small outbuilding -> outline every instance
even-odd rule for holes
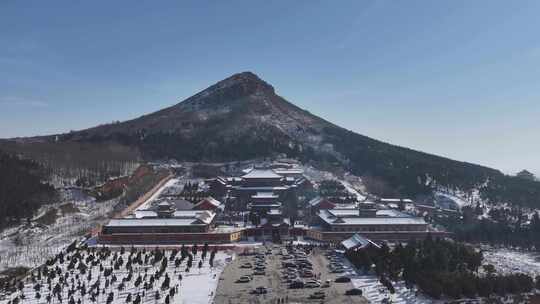
[[[221,207],[222,203],[219,201],[210,196],[206,198],[205,198],[196,204],[193,208],[193,209],[198,210],[207,210],[214,211],[219,208]]]
[[[369,239],[362,236],[358,234],[354,234],[353,236],[341,242],[341,246],[346,250],[360,250],[370,248],[380,248],[382,247]]]

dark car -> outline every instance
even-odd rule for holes
[[[289,287],[291,289],[297,289],[304,288],[304,283],[301,281],[295,281],[291,283],[290,282]]]
[[[335,282],[338,283],[346,283],[351,282],[351,279],[349,277],[343,276],[344,277],[339,277],[335,279]]]
[[[283,267],[292,268],[297,268],[297,265],[291,262],[285,262],[284,264],[283,262]]]
[[[265,287],[259,287],[255,288],[252,292],[254,294],[267,294],[268,292],[267,288]]]
[[[357,288],[352,288],[354,289],[350,289],[345,292],[345,295],[357,295],[361,296],[363,294],[362,290]]]
[[[309,298],[314,299],[324,299],[326,295],[325,294],[324,292],[319,291],[317,292],[316,292],[310,295]]]

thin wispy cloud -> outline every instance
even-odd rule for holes
[[[11,96],[6,96],[4,97],[0,97],[0,105],[8,106],[29,107],[39,107],[39,108],[48,106],[48,103],[44,101],[40,100],[21,97]]]

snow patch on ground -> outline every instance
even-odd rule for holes
[[[503,248],[494,248],[483,251],[484,260],[484,264],[492,264],[495,268],[496,272],[501,274],[520,273],[528,274],[533,278],[540,274],[540,258],[537,254],[509,249]]]
[[[438,205],[443,208],[448,209],[460,209],[471,204],[471,203],[464,199],[456,195],[451,194],[438,191],[436,191],[435,194],[436,200]]]
[[[387,288],[383,286],[375,275],[367,275],[363,276],[358,276],[352,279],[351,281],[354,286],[363,290],[363,296],[371,303],[382,303],[386,299],[391,301],[391,303],[404,304],[428,304],[435,303],[435,301],[426,297],[419,293],[417,295],[416,291],[412,290],[406,288],[404,282],[394,283],[395,292],[394,294],[390,294]]]
[[[46,226],[37,223],[25,224],[5,230],[0,233],[0,271],[19,266],[31,268],[40,265],[47,259],[55,255],[76,239],[88,233],[98,225],[106,220],[117,201],[113,200],[96,203],[93,198],[86,196],[81,196],[80,193],[72,193],[80,190],[63,190],[61,193],[61,202],[56,204],[43,207],[48,208],[57,207],[66,203],[71,203],[78,208],[80,212],[67,214],[58,218],[54,224]]]
[[[357,190],[347,181],[340,181],[345,188],[346,188],[348,192],[356,196],[357,200],[357,201],[361,202],[366,200],[366,196],[363,195]]]

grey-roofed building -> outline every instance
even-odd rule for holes
[[[131,218],[112,219],[109,223],[104,226],[102,230],[102,234],[137,233],[200,233],[209,231],[215,217],[215,213],[204,210],[179,210],[165,213],[160,209],[157,210],[143,210],[135,212],[135,217]],[[168,207],[164,203],[163,208]],[[170,211],[171,208],[166,211]]]
[[[450,234],[444,231],[439,231],[435,230],[428,225],[422,217],[417,217],[395,210],[373,210],[369,204],[367,212],[361,208],[347,209],[335,209],[321,210],[318,214],[318,222],[314,225],[310,226],[306,231],[306,236],[319,241],[340,242],[357,234],[372,240],[383,241],[407,241],[411,239],[423,239],[429,233],[437,237],[448,237]]]
[[[319,213],[320,222],[325,229],[329,231],[344,232],[393,231],[427,231],[428,225],[422,217],[414,217],[404,213],[393,210],[378,210],[374,212],[374,216],[365,216],[361,209],[330,209],[328,210],[321,210]]]
[[[355,250],[364,249],[369,247],[372,246],[376,248],[380,248],[382,247],[369,239],[362,236],[358,234],[354,234],[354,235],[347,239],[341,242],[341,244],[345,249],[346,250]]]

